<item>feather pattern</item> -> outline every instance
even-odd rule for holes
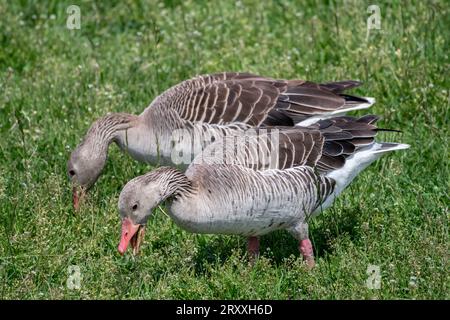
[[[374,124],[378,118],[374,116],[366,116],[361,118],[349,117],[337,117],[319,121],[315,124],[305,128],[301,127],[269,127],[265,129],[250,129],[244,132],[239,132],[225,138],[221,144],[213,144],[206,148],[202,154],[195,160],[210,164],[218,164],[222,163],[242,165],[256,170],[283,169],[305,165],[317,169],[320,173],[324,173],[341,168],[348,157],[356,153],[360,148],[374,143],[377,128]],[[276,152],[271,152],[277,148]]]
[[[344,81],[332,83],[321,84],[300,80],[278,80],[247,73],[240,73],[227,72],[201,76],[185,81],[171,88],[161,95],[157,101],[166,107],[175,110],[182,120],[193,122],[203,122],[213,124],[226,124],[237,122],[248,124],[252,126],[271,125],[292,125],[301,119],[305,119],[312,115],[324,114],[351,107],[355,104],[368,103],[364,98],[342,95],[343,91],[361,85],[356,81]]]

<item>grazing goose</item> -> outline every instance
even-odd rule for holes
[[[314,265],[313,250],[308,234],[308,218],[327,208],[349,183],[366,167],[386,152],[409,148],[406,144],[386,143],[377,143],[374,138],[378,130],[376,126],[377,116],[368,115],[360,118],[338,117],[320,121],[306,128],[301,127],[272,129],[264,133],[264,129],[257,129],[254,135],[227,137],[210,145],[196,157],[185,173],[171,167],[162,167],[128,182],[120,194],[118,206],[122,221],[122,233],[118,250],[123,255],[130,242],[135,253],[139,248],[146,223],[154,208],[167,198],[170,202],[169,214],[178,226],[188,231],[198,233],[233,234],[247,236],[249,254],[257,256],[259,248],[259,236],[278,229],[287,229],[299,242],[299,250],[310,268]]]
[[[106,162],[108,148],[111,142],[115,142],[122,150],[127,152],[136,160],[153,164],[178,165],[186,165],[207,145],[223,136],[257,126],[291,126],[297,123],[304,126],[323,118],[345,113],[346,111],[367,108],[375,101],[371,98],[361,98],[342,93],[361,84],[356,81],[347,81],[319,84],[298,80],[278,80],[247,73],[226,73],[200,76],[183,82],[169,89],[156,98],[139,116],[121,113],[109,114],[93,123],[82,141],[71,154],[67,167],[67,173],[73,184],[73,201],[77,209],[80,196],[96,182]],[[175,155],[180,153],[185,155],[181,158]]]

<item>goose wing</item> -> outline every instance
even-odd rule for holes
[[[375,142],[375,136],[378,130],[374,123],[378,120],[378,116],[368,115],[360,118],[343,116],[319,121],[308,127],[274,127],[250,129],[246,131],[241,135],[226,137],[221,141],[216,142],[207,147],[201,154],[194,159],[194,163],[220,164],[236,164],[256,170],[285,169],[300,166],[309,166],[321,173],[329,172],[341,168],[345,163],[346,159],[361,148],[369,146]]]
[[[343,94],[345,90],[359,86],[361,82],[353,81],[345,81],[319,84],[301,80],[278,80],[249,73],[240,73],[226,72],[201,76],[185,81],[169,90],[165,95],[166,100],[170,100],[170,104],[183,119],[190,122],[203,122],[213,124],[227,124],[239,122],[254,126],[292,126],[311,117],[352,110],[361,106],[371,106],[368,99]]]

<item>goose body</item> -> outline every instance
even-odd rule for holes
[[[370,107],[374,102],[374,98],[361,98],[343,94],[344,90],[361,85],[356,81],[347,81],[324,84],[318,84],[301,80],[279,80],[246,73],[228,73],[199,76],[183,82],[169,89],[156,98],[144,111],[130,127],[125,130],[119,130],[114,140],[122,150],[127,152],[136,160],[153,164],[182,165],[187,166],[211,141],[218,140],[225,136],[238,134],[253,127],[266,126],[308,126],[319,120],[335,116],[346,112]],[[190,154],[183,159],[173,157],[174,149]]]
[[[336,117],[326,120],[321,120],[309,127],[275,128],[265,131],[257,129],[257,135],[228,136],[210,145],[196,157],[184,174],[175,168],[164,167],[132,180],[124,187],[119,200],[119,209],[124,225],[119,250],[122,254],[135,233],[127,231],[128,226],[144,226],[154,206],[166,199],[170,199],[169,213],[177,225],[190,232],[243,235],[249,238],[249,252],[257,252],[259,236],[278,229],[286,229],[298,240],[300,250],[307,261],[313,263],[312,246],[309,240],[308,229],[309,218],[325,210],[355,177],[366,167],[386,152],[408,148],[407,144],[379,143],[374,140],[378,130],[375,123],[379,117],[370,115],[359,118],[347,117]]]
[[[247,237],[263,235],[278,229],[291,229],[297,225],[305,222],[309,213],[314,211],[320,204],[318,193],[323,193],[322,197],[327,197],[333,188],[333,180],[321,177],[319,181],[311,168],[302,166],[283,170],[270,170],[262,172],[236,165],[228,166],[202,165],[186,173],[189,179],[196,182],[198,188],[196,192],[187,196],[174,199],[170,206],[169,213],[176,223],[185,230],[196,233],[229,234],[241,235]],[[315,182],[325,185],[324,190],[318,190]]]
[[[343,92],[361,84],[356,81],[345,81],[321,84],[300,80],[279,80],[247,73],[226,72],[200,76],[180,83],[162,93],[139,116],[121,113],[110,114],[94,122],[82,141],[72,153],[68,162],[68,175],[76,188],[88,189],[96,182],[106,162],[109,145],[114,142],[125,152],[138,161],[159,165],[179,166],[184,169],[207,145],[229,135],[240,134],[249,128],[279,126],[310,125],[320,119],[338,115],[353,110],[369,107],[375,101],[370,98],[364,98],[348,95]]]

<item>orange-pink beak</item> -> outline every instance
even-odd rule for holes
[[[85,194],[85,190],[81,187],[74,185],[72,188],[72,194],[73,206],[76,212],[77,211],[78,211],[80,207],[80,203],[83,198]]]
[[[79,207],[79,202],[80,198],[77,191],[77,187],[73,186],[72,190],[72,194],[73,204],[75,210],[78,211]]]
[[[129,244],[131,244],[134,255],[138,254],[140,247],[144,234],[145,228],[143,225],[135,224],[128,218],[124,218],[122,222],[122,227],[120,243],[119,242],[118,250],[121,255],[125,253],[127,249]]]

